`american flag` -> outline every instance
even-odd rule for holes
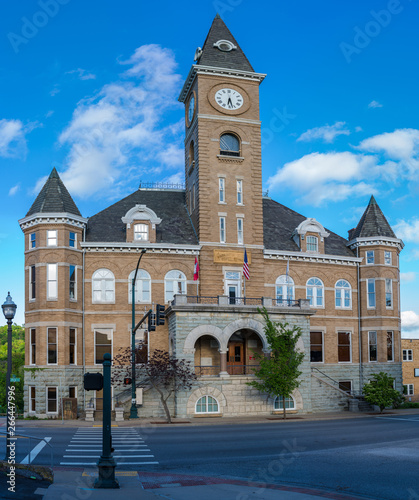
[[[249,267],[248,262],[246,248],[244,251],[244,260],[243,269],[243,273],[246,279],[249,280],[250,278]]]

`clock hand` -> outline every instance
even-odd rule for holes
[[[231,109],[233,106],[230,96],[228,99],[228,103],[227,103]]]

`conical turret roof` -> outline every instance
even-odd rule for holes
[[[27,216],[37,213],[68,213],[82,217],[76,205],[64,184],[60,178],[55,167],[54,167],[49,177],[26,215]]]
[[[381,236],[386,237],[397,238],[375,199],[374,196],[371,196],[369,203],[357,226],[350,234],[350,239]]]
[[[218,13],[213,22],[202,49],[202,53],[197,64],[199,65],[254,72],[254,70],[248,60],[244,53],[226,25]],[[220,50],[215,44],[222,40],[230,42],[236,47],[229,51]]]

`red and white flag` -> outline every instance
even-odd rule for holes
[[[249,280],[250,278],[249,267],[248,262],[246,248],[244,251],[244,260],[243,269],[243,273],[246,279]]]
[[[199,278],[199,266],[198,262],[197,257],[195,257],[194,274],[194,281],[197,281]]]

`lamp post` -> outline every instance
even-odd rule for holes
[[[9,291],[6,300],[2,306],[3,313],[7,321],[8,329],[7,327],[8,337],[7,364],[6,387],[6,399],[7,411],[6,430],[7,434],[6,443],[6,460],[9,461],[11,448],[10,440],[11,434],[11,407],[9,399],[10,395],[10,382],[12,366],[12,324],[17,307],[10,295]]]
[[[130,413],[130,418],[138,418],[138,413],[136,405],[136,382],[135,363],[136,359],[135,346],[135,325],[136,327],[135,318],[135,286],[136,278],[141,260],[143,256],[147,250],[142,248],[141,254],[137,263],[136,270],[134,276],[132,280],[132,382],[132,401]]]

